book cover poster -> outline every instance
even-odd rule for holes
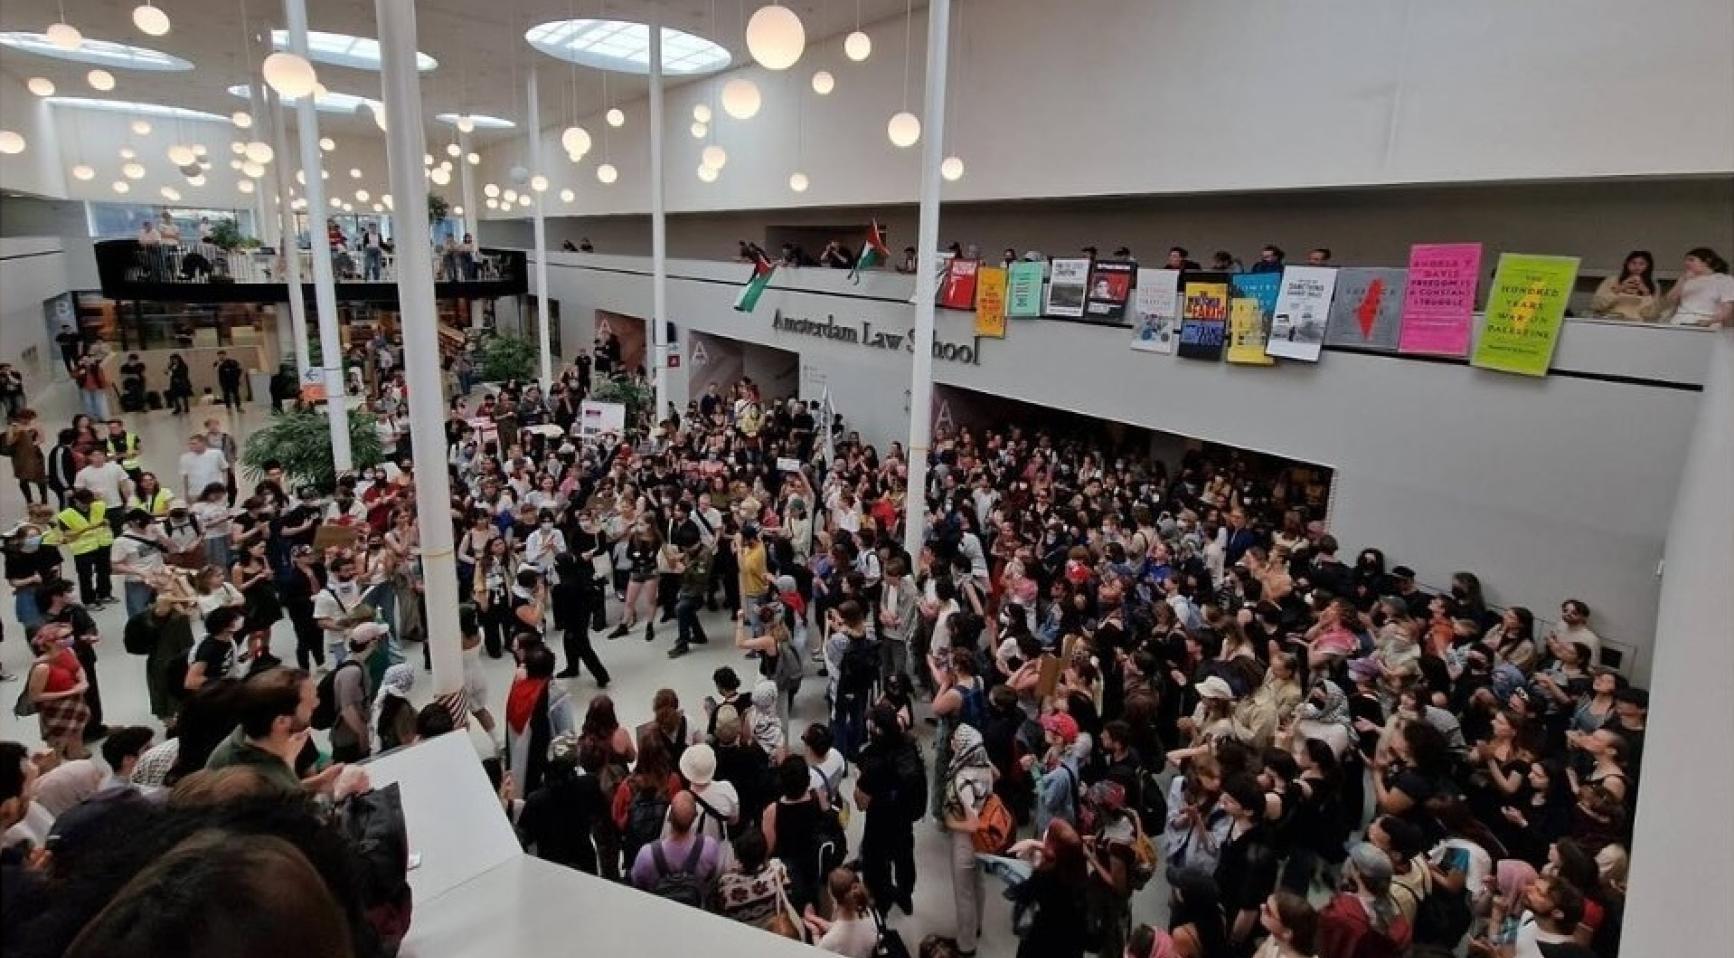
[[[1117,323],[1124,319],[1137,271],[1136,262],[1121,260],[1111,261],[1098,261],[1093,264],[1085,312],[1086,318]]]
[[[1329,312],[1336,284],[1337,269],[1326,267],[1295,266],[1285,268],[1279,293],[1272,317],[1266,352],[1271,356],[1317,363],[1324,342]]]
[[[1399,348],[1403,353],[1463,357],[1468,352],[1482,250],[1481,243],[1456,243],[1452,244],[1418,244],[1411,247]]]
[[[1188,273],[1182,285],[1182,305],[1180,339],[1178,345],[1178,355],[1183,358],[1211,361],[1221,361],[1226,340],[1230,293],[1229,275],[1220,273]]]
[[[1091,262],[1089,258],[1055,258],[1050,263],[1050,274],[1043,315],[1064,318],[1081,318],[1084,314]]]
[[[980,266],[979,260],[957,258],[950,261],[940,287],[938,305],[943,308],[958,310],[974,310],[978,270]]]
[[[1139,269],[1132,303],[1134,335],[1130,347],[1135,350],[1168,354],[1173,354],[1178,337],[1180,316],[1179,280],[1181,271],[1169,269]]]
[[[1354,347],[1392,352],[1398,349],[1401,320],[1401,309],[1406,287],[1407,270],[1401,268],[1361,267],[1340,269],[1337,276],[1336,289],[1329,316],[1325,345]]]

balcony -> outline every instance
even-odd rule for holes
[[[281,252],[264,249],[226,251],[207,244],[146,246],[129,239],[96,242],[95,253],[103,295],[115,300],[196,303],[260,303],[287,302],[290,296]],[[483,248],[473,264],[465,264],[455,255],[449,261],[436,250],[434,258],[435,299],[487,299],[526,293],[526,255],[520,250]],[[336,297],[339,302],[397,303],[396,259],[391,252],[383,252],[377,271],[370,271],[361,252],[341,251],[333,252]],[[311,252],[299,250],[304,300],[313,300]]]

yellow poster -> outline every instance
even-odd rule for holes
[[[974,332],[976,336],[996,338],[1004,338],[1006,334],[1007,272],[1004,268],[983,266],[977,272],[976,309]]]
[[[1230,341],[1226,358],[1229,363],[1270,366],[1275,364],[1275,360],[1266,354],[1267,332],[1265,325],[1265,314],[1258,299],[1238,297],[1231,300],[1230,327]]]

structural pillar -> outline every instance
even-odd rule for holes
[[[461,177],[461,188],[464,213],[462,219],[465,230],[480,248],[479,220],[481,207],[478,203],[475,188],[475,169],[468,161],[468,156],[472,149],[471,136],[459,129],[457,133],[458,142],[463,154],[459,161]],[[481,328],[484,310],[481,298],[472,298],[467,301],[471,328]]]
[[[299,259],[299,246],[291,193],[292,187],[283,103],[273,92],[264,95],[273,137],[274,159],[271,172],[276,181],[277,211],[281,226],[279,247],[284,261],[284,278],[290,289],[288,306],[298,384],[305,383],[311,364],[303,282]],[[263,193],[264,186],[261,182],[255,189]],[[262,117],[256,123],[268,122]]]
[[[305,195],[308,206],[309,234],[321,350],[322,381],[325,392],[335,471],[340,475],[353,469],[345,379],[343,371],[343,345],[338,322],[330,248],[322,220],[327,216],[314,94],[310,93],[297,101],[297,125]],[[284,0],[290,51],[308,59],[306,0]]]
[[[255,188],[252,195],[256,222],[256,237],[262,245],[274,247],[279,245],[280,239],[276,234],[279,223],[274,219],[269,191],[263,188],[263,183],[255,183]],[[272,128],[268,114],[267,92],[269,88],[255,79],[248,82],[249,110],[254,122],[249,131],[249,139],[265,140]]]
[[[649,84],[650,188],[652,227],[653,301],[651,328],[654,397],[652,427],[668,413],[668,367],[666,264],[666,226],[664,184],[663,119],[663,78],[661,18],[653,16],[649,31]]]
[[[1734,831],[1728,827],[1728,810],[1734,803],[1734,765],[1726,736],[1734,727],[1734,628],[1734,592],[1728,588],[1729,570],[1734,567],[1734,459],[1734,329],[1704,333],[1712,357],[1666,540],[1650,687],[1651,703],[1641,770],[1643,784],[1637,805],[1623,936],[1623,953],[1635,955],[1705,955],[1717,953],[1734,937]]]
[[[436,696],[462,691],[464,682],[450,487],[445,450],[445,413],[430,232],[427,212],[428,188],[422,162],[424,137],[416,46],[416,0],[375,0],[382,58],[381,79],[387,122],[386,138],[389,174],[396,215],[397,285],[401,312],[417,510],[420,529],[422,571],[427,607],[426,623]]]
[[[914,334],[910,408],[909,464],[905,508],[905,547],[911,557],[918,557],[924,540],[927,511],[926,491],[931,434],[932,350],[934,335],[937,253],[946,94],[950,0],[929,0],[928,15],[925,96],[922,129]]]
[[[553,363],[547,287],[547,253],[544,208],[545,192],[537,192],[526,185],[526,190],[532,194],[533,235],[535,262],[534,276],[537,302],[538,342],[540,357],[540,382],[543,395],[548,395],[553,379]],[[527,103],[529,118],[531,153],[530,173],[532,177],[542,175],[543,153],[542,130],[540,121],[537,73],[533,63],[528,71]]]

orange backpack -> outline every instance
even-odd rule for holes
[[[978,823],[972,836],[973,844],[977,852],[985,854],[1001,854],[1009,847],[1016,832],[1015,817],[997,795],[990,794],[978,816]]]

